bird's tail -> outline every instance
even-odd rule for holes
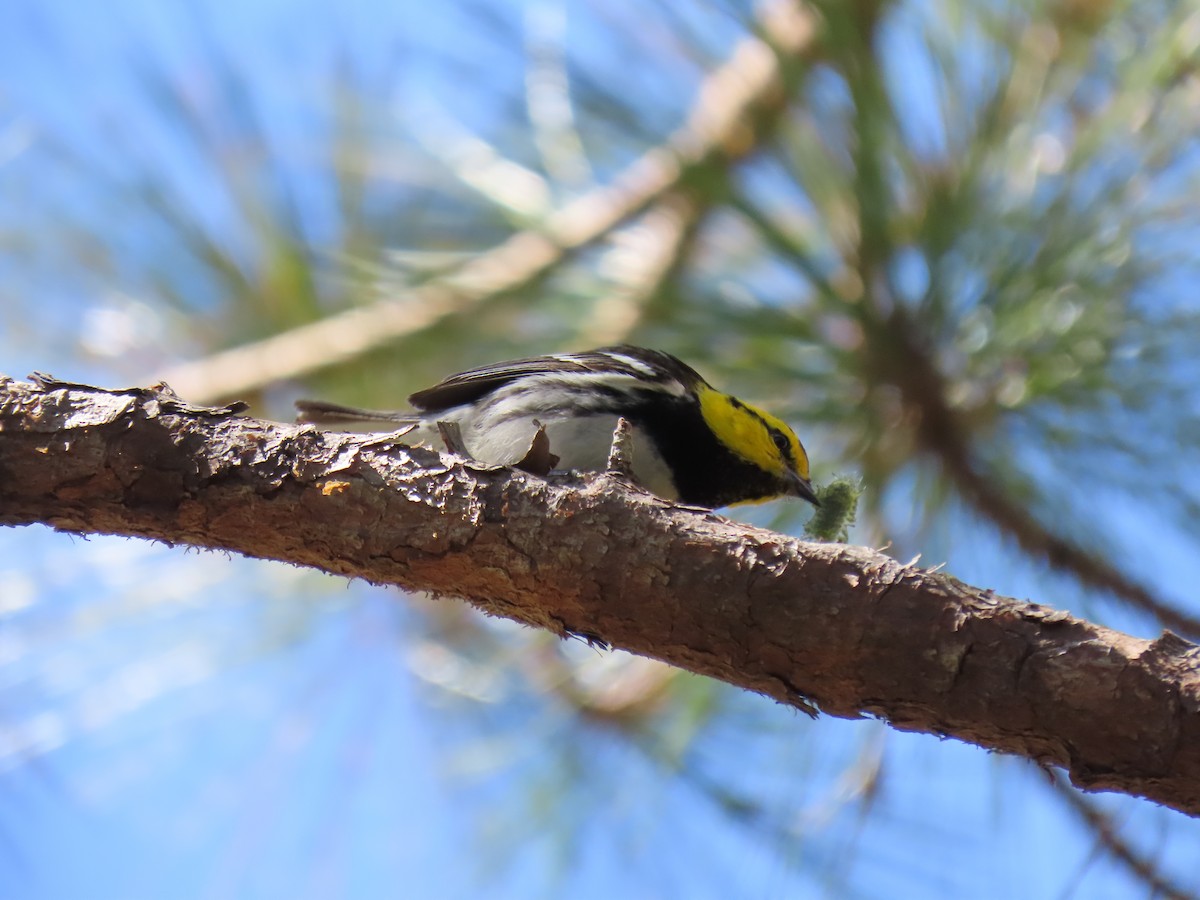
[[[318,400],[298,400],[295,404],[298,422],[317,424],[338,424],[372,422],[381,423],[389,423],[398,427],[416,424],[420,421],[418,417],[410,413],[368,410]]]

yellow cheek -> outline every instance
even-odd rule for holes
[[[787,468],[774,445],[762,414],[750,409],[732,398],[711,389],[701,389],[699,396],[702,414],[711,429],[725,445],[750,462],[769,472],[782,474]]]
[[[806,479],[811,478],[810,469],[810,464],[806,454],[802,451],[803,455],[799,458],[798,467],[800,475]]]
[[[810,464],[805,450],[797,438],[793,442],[793,451],[796,461],[796,467],[797,471],[802,477],[806,479],[810,478]]]

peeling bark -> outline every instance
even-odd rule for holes
[[[1135,638],[1039,605],[1001,597],[856,546],[810,543],[728,521],[716,514],[671,505],[608,475],[553,474],[547,479],[513,469],[494,469],[401,444],[396,436],[330,433],[243,417],[238,407],[191,406],[163,388],[110,391],[40,378],[31,384],[0,378],[0,525],[46,524],[66,532],[131,535],[276,559],[410,589],[462,597],[484,611],[563,634],[581,634],[770,696],[782,703],[848,718],[876,715],[899,729],[947,736],[1065,768],[1078,786],[1142,796],[1193,815],[1200,814],[1200,648],[1168,632],[1153,641]]]

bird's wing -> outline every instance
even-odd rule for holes
[[[409,402],[418,409],[426,412],[443,410],[476,401],[494,391],[517,380],[531,376],[576,375],[606,373],[617,379],[633,379],[654,381],[663,384],[678,382],[681,387],[690,387],[702,379],[695,371],[671,355],[662,352],[627,346],[619,346],[577,353],[540,356],[486,365],[451,376],[430,388],[415,393],[409,397]]]

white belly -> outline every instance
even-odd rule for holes
[[[500,419],[480,413],[469,405],[439,413],[439,420],[456,422],[459,426],[466,449],[473,458],[490,465],[513,465],[526,457],[537,429],[532,418]],[[551,453],[559,457],[557,470],[602,471],[606,468],[617,417],[612,415],[557,417],[550,416],[537,418],[545,428]],[[634,477],[641,486],[666,499],[675,499],[677,494],[668,469],[653,443],[643,432],[635,427],[632,444],[632,467]],[[435,423],[422,426],[412,433],[412,439],[437,449],[445,449]]]

